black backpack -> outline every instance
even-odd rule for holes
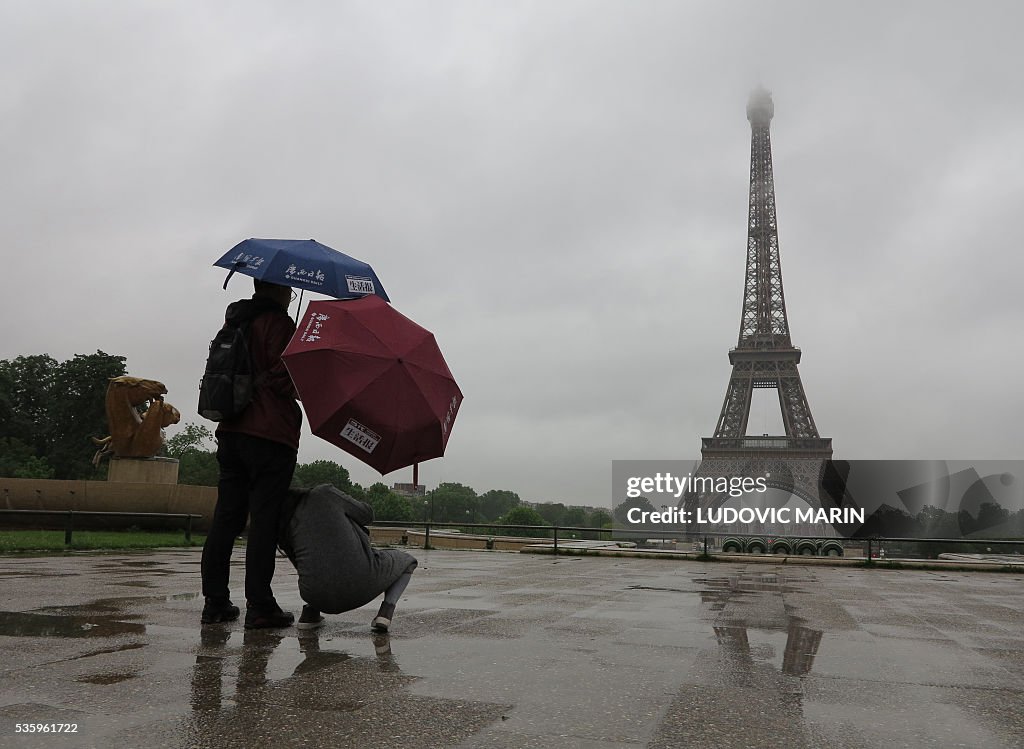
[[[200,385],[198,411],[201,416],[215,422],[229,420],[241,414],[251,401],[255,382],[248,347],[248,331],[250,318],[240,324],[226,323],[211,342],[205,371]]]

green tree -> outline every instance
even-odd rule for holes
[[[178,483],[196,486],[218,486],[220,469],[214,452],[191,451],[179,459],[179,466]]]
[[[178,432],[166,440],[164,448],[167,455],[179,461],[178,483],[199,486],[217,486],[219,477],[219,465],[214,451],[209,448],[214,439],[213,433],[205,425],[188,423]]]
[[[506,490],[489,490],[479,497],[478,507],[482,519],[488,521],[494,521],[522,502],[517,493]]]
[[[376,482],[364,491],[364,500],[373,507],[375,520],[386,520],[405,521],[414,519],[415,511],[411,502],[408,498],[397,494],[382,482]]]
[[[864,524],[856,531],[855,537],[879,536],[884,537],[919,537],[921,528],[915,517],[911,516],[904,510],[883,503],[866,519]],[[973,517],[963,509],[959,514],[962,528],[964,522],[973,522]]]
[[[20,440],[10,437],[0,438],[0,476],[18,478],[32,478],[51,479],[55,476],[53,469],[44,458],[36,456],[34,449]]]
[[[542,516],[534,509],[526,505],[520,505],[511,509],[501,520],[502,524],[513,525],[529,525],[540,526],[547,525]],[[550,536],[550,532],[538,529],[514,529],[509,531],[513,535],[539,537],[546,537]]]
[[[5,418],[0,421],[0,436],[16,438],[33,449],[36,455],[45,455],[50,445],[50,395],[54,373],[58,365],[57,361],[48,355],[18,356],[13,360],[0,361],[0,385],[5,391],[1,397],[6,413]]]
[[[587,525],[587,515],[586,510],[581,507],[571,507],[566,509],[562,516],[562,525],[573,527],[583,527]]]
[[[457,483],[443,483],[429,493],[428,499],[432,504],[433,520],[437,522],[474,522],[478,512],[479,500],[475,491],[470,487]]]
[[[339,464],[326,460],[317,460],[312,462],[297,465],[292,483],[293,486],[311,488],[320,484],[330,484],[347,493],[352,494],[352,484],[348,470]]]
[[[124,358],[98,351],[94,354],[79,355],[60,363],[48,355],[21,356],[0,363],[0,411],[5,417],[0,422],[0,437],[14,438],[33,449],[35,457],[45,459],[45,464],[35,464],[33,470],[47,472],[46,466],[52,467],[55,479],[97,478],[101,473],[94,468],[91,461],[95,448],[89,438],[107,434],[105,396],[109,378],[125,375]]]
[[[636,524],[630,522],[628,518],[628,514],[631,509],[636,508],[644,512],[654,512],[655,508],[646,497],[639,497],[625,500],[625,501],[613,508],[612,514],[615,522],[621,526],[626,528],[635,527]]]
[[[414,508],[409,498],[398,494],[390,490],[386,495],[374,497],[372,503],[375,519],[385,521],[408,521],[414,519]]]
[[[353,498],[363,501],[367,501],[366,489],[356,482],[351,482],[346,490]]]
[[[3,361],[0,365],[0,439],[11,436],[8,431],[11,427],[15,414],[14,391],[14,380],[8,366],[11,362]]]
[[[1007,536],[1013,538],[1024,539],[1024,509],[1023,507],[1009,517],[1007,528]]]
[[[602,509],[596,509],[589,515],[588,522],[589,527],[598,528],[603,528],[610,527],[613,522],[612,516],[606,511]]]
[[[365,490],[366,501],[372,504],[375,501],[385,498],[391,493],[391,489],[387,485],[382,482],[376,482]]]
[[[89,438],[102,436],[109,433],[106,415],[105,398],[110,379],[126,374],[125,357],[109,355],[98,350],[95,354],[77,355],[59,365],[54,374],[50,395],[51,447],[46,457],[54,467],[57,478],[86,478],[100,475],[92,464],[94,446]]]
[[[548,524],[555,525],[564,525],[563,518],[566,511],[566,506],[562,503],[557,503],[545,502],[537,504],[535,509],[538,513]]]
[[[926,505],[919,512],[916,517],[918,523],[926,537],[935,538],[956,538],[961,535],[956,515],[930,505]]]
[[[210,451],[215,439],[214,435],[207,426],[190,422],[184,425],[179,431],[165,440],[164,451],[169,457],[180,458],[181,454],[189,450]]]
[[[976,522],[978,530],[983,531],[999,526],[1008,521],[1010,517],[1010,511],[1002,507],[999,503],[983,502],[979,508]]]

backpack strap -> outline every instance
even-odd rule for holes
[[[267,312],[270,312],[281,309],[277,304],[268,299],[253,296],[245,315],[238,319],[225,321],[225,326],[237,327],[241,332],[245,341],[246,351],[249,361],[250,373],[253,369],[250,345],[250,337],[249,333],[251,325],[256,318]],[[260,387],[266,383],[268,376],[268,371],[264,370],[252,377],[253,388]]]

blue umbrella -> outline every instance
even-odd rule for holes
[[[339,299],[351,299],[373,294],[390,301],[376,274],[369,265],[313,240],[251,239],[241,242],[214,263],[215,266],[226,268],[230,271],[224,283],[225,288],[232,274],[238,272],[270,283],[312,291]]]

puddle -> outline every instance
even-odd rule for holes
[[[166,564],[160,561],[144,560],[126,560],[121,562],[121,566],[155,567],[163,566]]]
[[[215,628],[205,628],[201,634],[201,647],[196,653],[197,668],[219,668],[229,659],[237,659],[237,671],[243,683],[243,689],[336,667],[349,663],[362,664],[365,659],[353,656],[348,651],[350,643],[334,642],[328,638],[321,639],[316,633],[300,634],[297,638],[261,630],[223,631]],[[387,635],[377,635],[372,638],[378,668],[384,671],[399,670],[391,651],[390,640]]]
[[[722,611],[732,596],[730,593],[722,591],[702,591],[700,594],[702,604],[707,604],[711,611]]]
[[[157,584],[147,581],[134,580],[130,581],[121,582],[113,581],[106,583],[107,585],[119,587],[123,586],[127,587],[150,588],[155,588]]]
[[[107,615],[89,616],[71,616],[17,612],[0,612],[0,635],[12,636],[77,638],[82,637],[108,637],[129,634],[145,634],[147,628],[141,624],[120,621],[115,617]]]
[[[151,561],[138,561],[126,560],[122,562],[97,565],[97,569],[101,570],[108,574],[115,575],[119,573],[127,575],[138,575],[142,574],[151,575],[162,575],[179,574],[179,571],[163,562]]]
[[[39,611],[47,613],[77,616],[106,615],[117,615],[123,619],[137,619],[142,618],[142,614],[128,613],[130,609],[137,608],[149,604],[165,602],[166,598],[162,596],[131,596],[100,599],[87,603],[74,605],[42,607]]]
[[[165,597],[165,601],[195,600],[197,598],[201,595],[199,592],[192,592],[190,593],[182,593],[170,595]]]
[[[805,620],[791,613],[791,607],[786,605],[782,594],[788,592],[801,592],[800,588],[786,585],[794,581],[776,573],[710,578],[700,581],[708,589],[701,592],[701,601],[713,612],[723,611],[727,605],[745,596],[761,593],[775,593],[785,606],[787,625],[774,627],[750,626],[744,620],[730,618],[724,622],[721,613],[715,617],[714,630],[720,653],[726,660],[744,671],[752,670],[755,663],[766,662],[782,673],[791,676],[802,677],[811,672],[824,631],[804,626]],[[759,605],[748,599],[746,605]]]
[[[61,577],[66,576],[66,573],[60,572],[31,571],[25,572],[15,572],[13,571],[0,573],[0,578],[35,577]]]
[[[759,592],[767,592],[786,593],[803,592],[801,588],[788,584],[794,581],[774,574],[767,574],[763,575],[748,575],[713,578],[695,581],[714,590],[725,590],[735,594]]]
[[[748,628],[741,623],[732,623],[726,626],[715,626],[714,630],[721,654],[728,660],[741,665],[750,671],[756,662],[766,662],[784,674],[798,677],[805,676],[811,671],[824,632],[803,626],[794,618],[787,629]]]
[[[80,677],[75,680],[79,682],[100,685],[107,685],[119,683],[136,677],[138,674],[134,672],[127,672],[125,673],[104,673]]]

